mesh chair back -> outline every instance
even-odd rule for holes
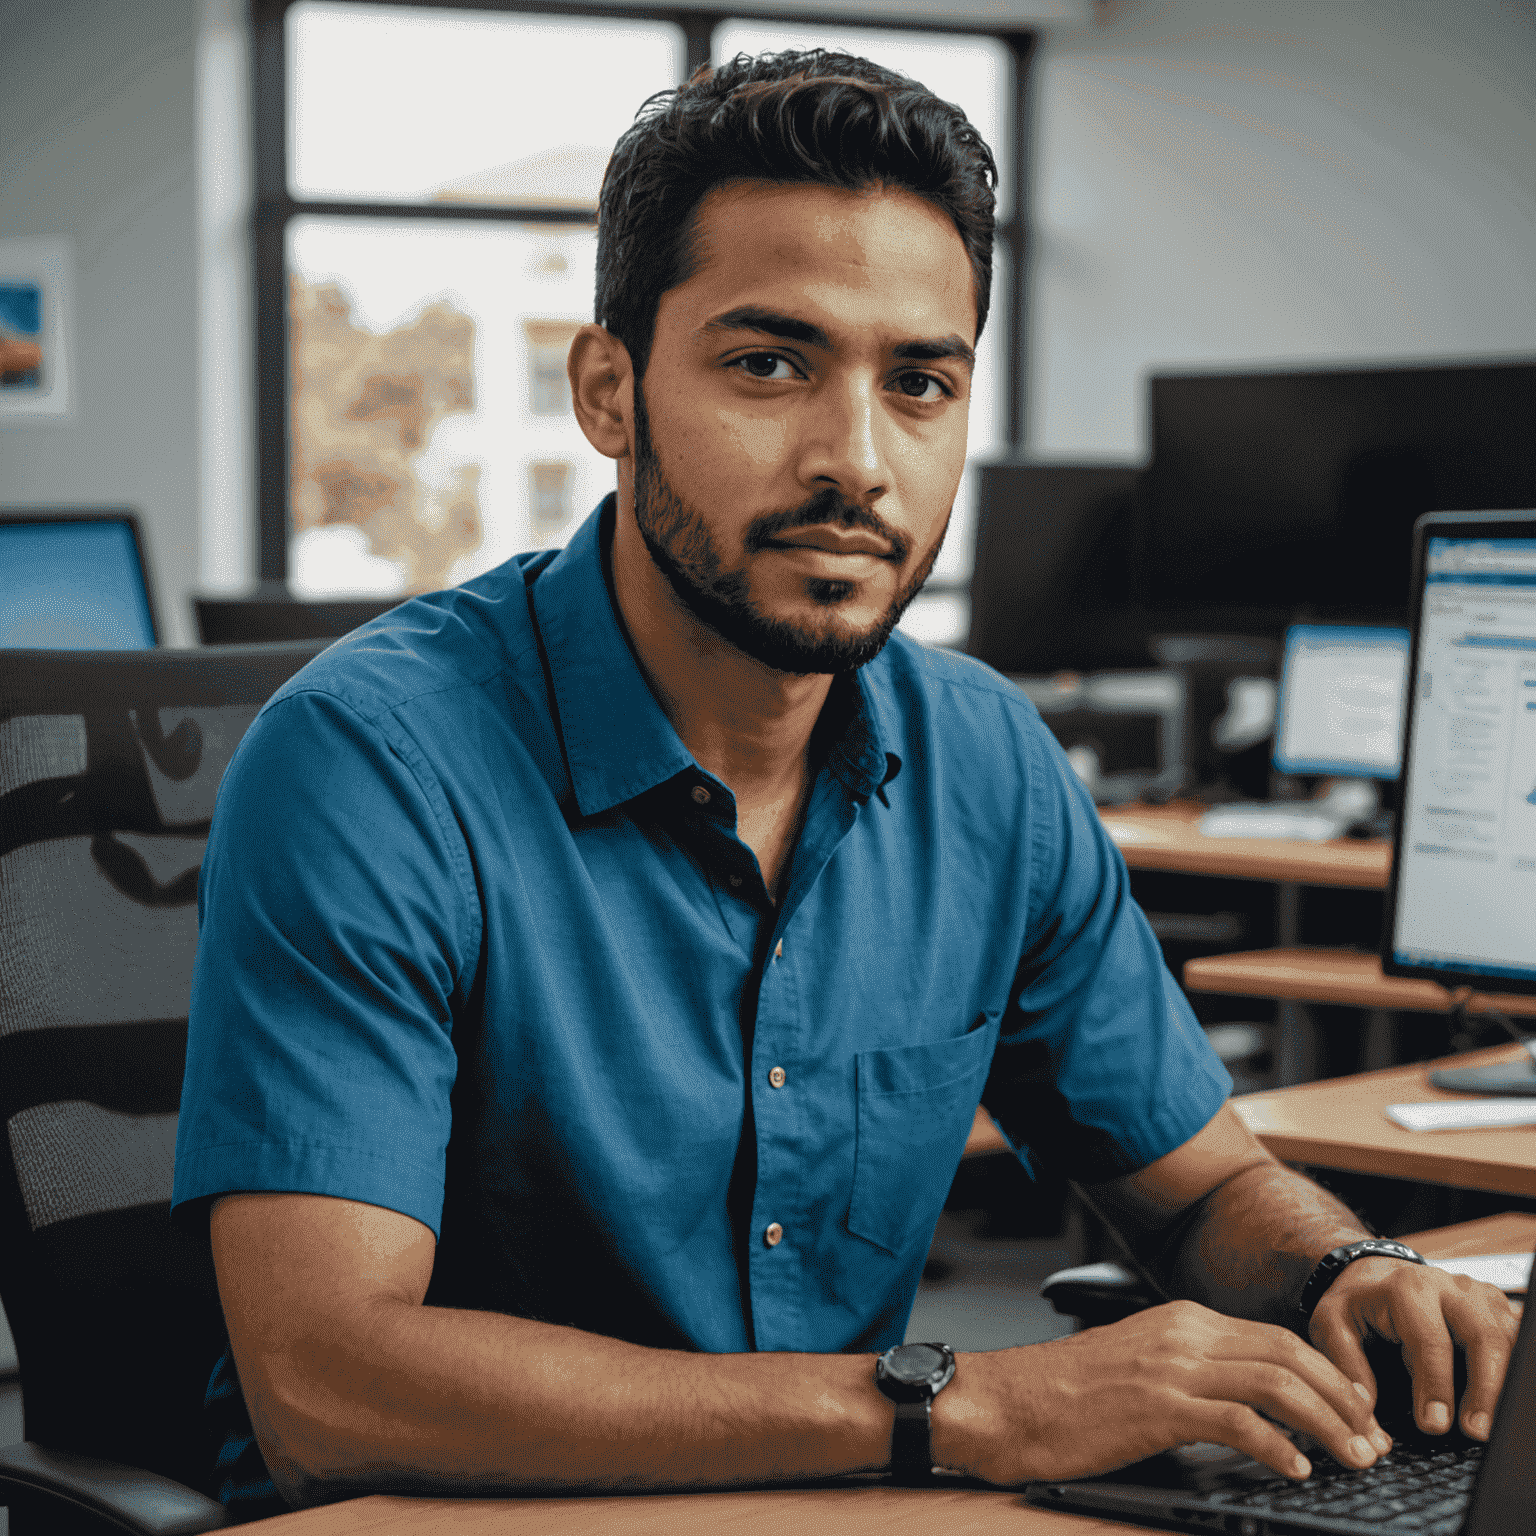
[[[26,1437],[39,1444],[141,1466],[201,1489],[212,1464],[199,1413],[206,1379],[223,1341],[223,1327],[207,1244],[172,1228],[168,1213],[196,931],[196,883],[216,791],[234,748],[266,698],[323,647],[305,643],[186,652],[0,651],[0,1126],[0,1288],[20,1358]]]

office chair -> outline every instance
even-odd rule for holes
[[[1076,1320],[1083,1329],[1113,1324],[1147,1308],[1161,1304],[1164,1299],[1150,1284],[1119,1263],[1111,1261],[1099,1261],[1054,1272],[1041,1284],[1040,1294],[1060,1314]]]
[[[293,598],[281,583],[270,583],[253,593],[238,597],[196,597],[193,606],[201,645],[219,645],[337,638],[406,601],[405,596],[316,599]]]
[[[200,1420],[206,1380],[225,1338],[208,1245],[171,1226],[168,1213],[192,965],[197,936],[196,883],[217,787],[233,750],[263,702],[322,647],[303,643],[196,651],[0,651],[0,1124],[0,1290],[20,1357],[25,1441],[0,1449],[0,1505],[10,1506],[12,1536],[127,1530],[145,1536],[175,1536],[225,1525],[225,1510],[207,1494],[215,1454]]]

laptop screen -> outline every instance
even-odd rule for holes
[[[1287,631],[1275,738],[1274,765],[1280,772],[1397,779],[1400,763],[1402,718],[1410,642],[1409,632],[1403,629],[1297,624]]]
[[[149,595],[133,525],[126,517],[28,518],[0,521],[0,648],[141,649],[155,647],[156,635]]]
[[[1484,978],[1536,991],[1536,676],[1536,520],[1536,514],[1516,522],[1490,523],[1462,532],[1451,518],[1434,518],[1422,530],[1420,605],[1390,932],[1390,962],[1448,980]]]

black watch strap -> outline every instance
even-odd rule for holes
[[[891,1466],[893,1481],[902,1486],[921,1486],[932,1481],[931,1428],[931,1399],[918,1402],[895,1403]]]
[[[1305,1332],[1309,1325],[1314,1311],[1325,1292],[1345,1267],[1359,1259],[1375,1256],[1390,1257],[1421,1265],[1427,1262],[1422,1256],[1406,1245],[1390,1239],[1368,1238],[1336,1248],[1321,1260],[1309,1278],[1302,1292],[1298,1309],[1301,1329]]]
[[[894,1481],[903,1486],[919,1486],[930,1482],[933,1475],[931,1436],[931,1405],[933,1397],[949,1383],[955,1372],[955,1355],[948,1345],[937,1343],[910,1343],[893,1347],[880,1356],[876,1364],[875,1379],[880,1391],[893,1403],[895,1411],[891,1447],[891,1472]]]

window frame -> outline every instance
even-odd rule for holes
[[[288,575],[290,460],[287,230],[292,219],[310,216],[594,226],[594,212],[556,207],[294,198],[288,184],[288,84],[285,14],[299,0],[251,0],[254,197],[252,232],[255,339],[257,575],[261,583],[285,583]],[[997,225],[996,239],[1009,253],[1002,293],[994,286],[992,316],[1007,327],[1005,380],[1007,451],[1020,452],[1025,430],[1025,314],[1031,66],[1038,34],[953,19],[926,21],[856,17],[839,18],[837,24],[875,30],[935,32],[995,37],[1008,48],[1012,68],[1011,135],[1011,213]],[[715,27],[732,19],[803,25],[814,19],[799,11],[598,3],[594,0],[388,0],[414,10],[467,10],[560,17],[671,22],[681,30],[686,48],[685,74],[710,61]],[[924,592],[966,592],[969,582],[934,582]]]

